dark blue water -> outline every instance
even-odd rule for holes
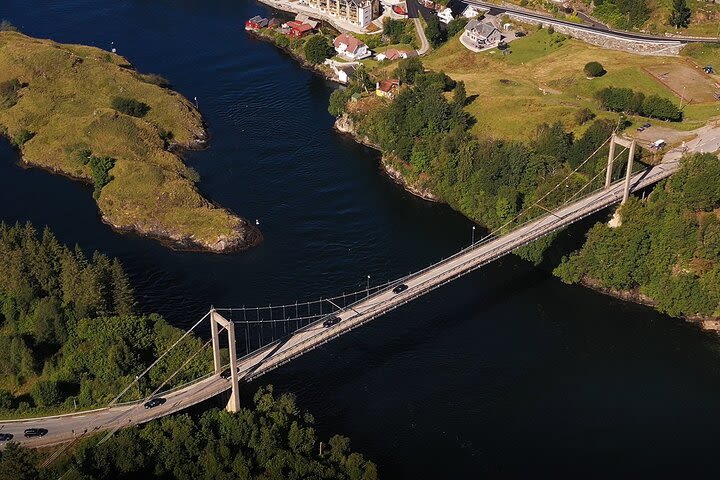
[[[314,413],[321,433],[341,432],[352,437],[354,447],[379,463],[382,478],[400,479],[559,476],[709,475],[720,470],[714,461],[715,441],[720,433],[720,353],[716,337],[642,307],[623,303],[580,288],[568,286],[510,256],[297,360],[248,387],[268,382],[298,395],[301,405]],[[241,28],[245,19],[265,9],[250,1],[91,0],[1,0],[0,13],[30,35],[109,48],[112,42],[140,71],[160,73],[188,98],[197,96],[212,137],[210,150],[188,154],[188,162],[202,174],[201,188],[209,198],[250,219],[259,219],[266,241],[262,246],[234,257],[172,252],[145,238],[115,234],[100,222],[89,187],[39,171],[18,168],[16,153],[0,141],[0,219],[31,222],[52,228],[62,241],[120,257],[132,275],[144,310],[161,312],[176,325],[187,326],[211,306],[236,306],[291,301],[363,288],[368,274],[374,283],[403,274],[453,252],[470,241],[470,222],[447,208],[412,198],[379,172],[377,154],[333,132],[326,106],[332,86],[317,78],[270,45],[250,39]]]

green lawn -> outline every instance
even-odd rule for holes
[[[629,53],[599,48],[574,39],[548,33],[547,29],[540,29],[510,43],[511,55],[504,55],[496,49],[478,54],[468,51],[455,38],[422,59],[427,68],[444,71],[454,79],[464,81],[468,96],[475,99],[465,108],[478,120],[473,129],[475,133],[496,138],[531,139],[538,124],[560,121],[569,129],[580,135],[585,127],[576,123],[575,114],[580,108],[589,108],[600,118],[617,118],[617,114],[602,111],[594,97],[595,92],[607,86],[626,87],[641,91],[647,95],[657,94],[679,103],[678,97],[669,89],[643,70],[643,67],[692,62],[686,57],[658,57],[635,55]],[[684,110],[686,120],[679,123],[667,123],[668,127],[684,130],[689,130],[705,124],[710,118],[720,115],[717,104],[688,105]],[[608,72],[602,77],[588,80],[583,72],[584,65],[591,61],[599,61]]]

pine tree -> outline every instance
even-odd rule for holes
[[[688,26],[691,14],[691,10],[687,6],[686,0],[673,0],[673,9],[670,15],[669,19],[669,23],[677,28],[684,28]]]
[[[116,258],[112,263],[110,272],[112,285],[113,308],[116,315],[131,315],[135,313],[136,302],[134,297],[134,293],[129,281],[119,261]]]

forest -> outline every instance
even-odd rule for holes
[[[656,187],[646,201],[633,197],[621,208],[622,225],[614,229],[603,223],[598,223],[587,233],[587,240],[583,248],[567,257],[555,272],[566,283],[585,282],[616,290],[633,290],[650,298],[660,310],[674,316],[720,316],[720,220],[716,211],[720,206],[720,163],[714,154],[692,154],[684,158],[679,172]]]
[[[234,414],[217,409],[165,417],[142,426],[120,430],[105,443],[98,442],[102,435],[83,440],[56,463],[46,468],[38,467],[41,454],[12,443],[0,454],[0,479],[26,480],[67,478],[98,479],[126,479],[131,480],[147,478],[176,479],[247,480],[251,479],[284,480],[314,479],[319,480],[374,480],[378,478],[376,465],[350,449],[350,439],[336,434],[321,445],[311,414],[301,411],[292,395],[287,393],[276,395],[271,385],[259,389],[254,396],[252,409],[244,408]]]
[[[3,223],[0,227],[0,320],[0,414],[26,415],[32,413],[55,412],[106,404],[184,332],[154,314],[139,316],[132,287],[120,263],[96,252],[88,257],[79,248],[71,249],[61,244],[49,230],[38,232],[31,224],[10,226]],[[189,336],[148,374],[132,392],[136,397],[158,385],[202,345],[198,338]],[[211,355],[204,350],[168,386],[187,381],[209,370]]]
[[[392,102],[377,103],[365,108],[345,102],[353,88],[332,95],[330,105],[331,114],[340,114],[346,110],[353,120],[359,135],[366,136],[383,151],[385,160],[392,163],[411,183],[426,187],[457,210],[488,228],[510,225],[520,211],[542,199],[541,208],[535,207],[520,220],[526,220],[565,202],[592,178],[596,179],[587,192],[600,185],[608,151],[604,144],[617,125],[608,119],[591,121],[582,135],[577,137],[566,131],[561,123],[539,125],[530,143],[477,137],[468,131],[474,120],[463,108],[470,101],[483,101],[479,99],[467,99],[463,82],[455,82],[442,72],[425,72],[419,59],[411,58],[400,62],[394,74],[412,88],[403,88]],[[530,248],[522,252],[526,258],[539,262],[542,248],[530,254]],[[591,159],[573,175],[572,171],[592,155]],[[617,161],[616,172],[622,171],[624,162]],[[552,189],[568,176],[563,188]]]

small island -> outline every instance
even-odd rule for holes
[[[154,238],[175,249],[228,253],[252,247],[262,241],[261,232],[246,220],[204,198],[196,186],[199,179],[198,173],[183,163],[178,150],[205,148],[207,135],[200,113],[187,99],[170,89],[168,81],[157,75],[140,74],[124,57],[94,47],[60,44],[52,41],[32,38],[15,31],[0,31],[0,134],[6,136],[20,150],[23,164],[40,168],[94,184],[94,193],[103,221],[118,231],[131,232]]]

